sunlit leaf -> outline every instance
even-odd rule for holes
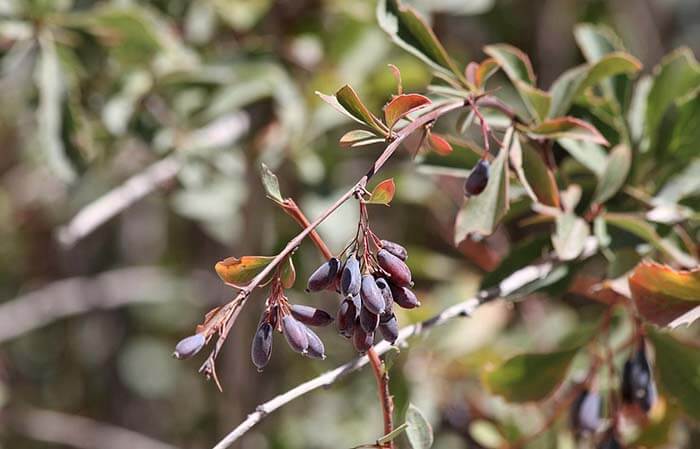
[[[452,145],[443,137],[439,135],[434,133],[430,133],[428,139],[429,144],[431,149],[437,153],[443,156],[449,155],[453,150]]]
[[[366,130],[358,129],[356,130],[352,130],[346,133],[340,138],[339,143],[341,147],[346,148],[353,147],[357,146],[366,141],[372,141],[372,143],[376,143],[376,141],[384,141],[384,138],[378,138],[373,132]]]
[[[389,178],[379,183],[373,190],[367,203],[372,204],[378,204],[389,205],[393,198],[395,193],[395,184],[393,178]]]
[[[432,447],[433,443],[433,431],[430,424],[419,409],[414,404],[410,404],[406,412],[406,422],[408,425],[406,432],[410,444],[413,449],[428,449]]]
[[[287,257],[280,267],[280,274],[281,282],[283,287],[288,289],[293,287],[296,279],[296,273],[294,265],[291,256]]]
[[[585,57],[590,62],[595,62],[599,60],[609,53],[625,50],[620,38],[609,28],[605,26],[584,23],[576,26],[574,30],[574,35],[578,45]]]
[[[526,129],[527,134],[534,138],[540,138],[555,139],[564,138],[588,141],[604,145],[608,145],[607,141],[594,126],[582,120],[572,117],[561,117],[547,120],[535,126]]]
[[[280,190],[278,179],[276,175],[271,171],[264,162],[261,166],[261,174],[263,186],[265,190],[267,196],[272,200],[278,203],[282,203],[283,199]]]
[[[383,445],[395,439],[407,429],[409,425],[408,423],[404,422],[389,433],[377,439],[377,445]]]
[[[391,129],[395,123],[407,114],[431,103],[431,100],[424,96],[419,94],[403,94],[395,97],[385,106],[384,113],[386,125]]]
[[[559,139],[558,142],[572,157],[599,177],[602,176],[607,164],[607,155],[603,148],[599,145],[588,141],[569,139]]]
[[[512,166],[526,190],[533,200],[552,207],[559,207],[560,202],[559,197],[559,193],[553,173],[535,149],[528,145],[523,146],[519,138],[515,138],[510,153],[510,161]]]
[[[648,334],[655,349],[655,364],[663,391],[667,392],[688,416],[692,417],[695,421],[700,421],[700,401],[697,400],[700,395],[700,348],[695,344],[681,342],[669,334],[657,331],[651,327],[648,327]]]
[[[611,152],[607,159],[607,164],[594,193],[593,202],[601,204],[614,196],[624,184],[631,166],[632,154],[630,148],[625,145],[617,145]]]
[[[666,325],[695,307],[700,306],[700,267],[690,271],[676,270],[668,266],[650,262],[642,262],[634,270],[628,280],[631,293],[640,314],[647,320],[659,325]]]
[[[492,422],[482,419],[473,420],[469,425],[469,432],[473,439],[481,446],[485,448],[492,448],[494,449],[503,447],[507,444],[505,439],[496,425]]]
[[[370,112],[350,85],[345,85],[336,92],[335,96],[339,104],[355,118],[385,136],[386,130],[379,120]]]
[[[476,70],[475,75],[475,85],[479,88],[483,88],[490,77],[498,70],[499,66],[498,62],[493,58],[487,58],[479,64]]]
[[[534,86],[536,79],[529,57],[519,49],[507,44],[497,44],[484,47],[484,52],[494,59],[511,80],[519,80]]]
[[[249,282],[267,266],[275,258],[270,256],[244,256],[240,258],[230,257],[216,263],[215,269],[220,278],[228,284],[238,287],[244,286]]]
[[[555,225],[555,232],[552,236],[552,243],[557,254],[560,260],[570,260],[574,259],[580,255],[584,248],[587,237],[590,235],[590,229],[586,221],[572,213],[565,213],[556,218]]]
[[[550,94],[531,85],[521,80],[513,80],[514,84],[525,104],[525,105],[535,122],[540,122],[546,118],[549,111],[552,100],[552,98]]]

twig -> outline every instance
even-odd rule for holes
[[[387,435],[393,431],[393,399],[391,396],[389,388],[389,379],[387,371],[374,348],[370,348],[367,353],[377,384],[378,394],[382,408],[384,424],[384,435]],[[394,448],[393,439],[380,447]]]
[[[99,227],[132,205],[151,193],[161,185],[175,177],[182,167],[183,163],[179,153],[175,153],[154,163],[143,171],[132,176],[123,183],[84,207],[65,225],[58,228],[56,236],[59,242],[66,247],[70,247],[93,232]],[[222,144],[237,141],[249,128],[249,117],[243,113],[237,113],[214,122],[206,127],[191,133],[190,140],[185,139],[182,145],[185,150],[189,150],[188,145],[194,145],[197,139],[212,141]]]
[[[440,326],[456,317],[469,317],[482,304],[501,296],[507,296],[526,285],[545,276],[551,272],[553,265],[550,261],[537,265],[532,265],[516,271],[506,278],[495,288],[481,291],[473,297],[443,310],[442,312],[424,321],[402,328],[396,341],[396,346],[405,343],[410,337],[422,334],[435,327]],[[369,355],[364,355],[299,385],[288,391],[260,405],[240,424],[215,445],[214,449],[223,449],[227,448],[256,425],[266,416],[290,402],[320,387],[328,387],[346,375],[360,369],[369,363]],[[390,351],[394,347],[388,342],[384,340],[372,347],[378,356]]]
[[[93,449],[97,448],[106,449],[176,449],[176,447],[156,440],[137,432],[109,424],[98,422],[88,418],[51,411],[34,409],[21,409],[19,410],[6,412],[14,430],[32,439],[56,444],[70,446],[81,449]]]

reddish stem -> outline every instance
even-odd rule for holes
[[[390,433],[394,430],[393,423],[393,398],[390,393],[389,388],[389,376],[383,365],[379,356],[372,346],[367,353],[376,381],[377,385],[378,394],[382,408],[384,424],[384,436]],[[394,449],[393,441],[389,441],[380,447]]]
[[[282,206],[284,211],[289,215],[304,229],[308,228],[310,225],[308,218],[304,215],[300,208],[292,198],[286,198],[283,202]],[[317,232],[316,230],[312,230],[309,236],[323,256],[327,259],[331,259],[333,255],[329,248]]]

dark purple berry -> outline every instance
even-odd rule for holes
[[[179,341],[176,346],[174,351],[173,356],[178,359],[186,359],[194,356],[202,349],[206,342],[205,337],[201,334],[197,333],[197,334],[187,337]]]
[[[385,306],[384,298],[381,291],[377,285],[373,276],[369,275],[364,275],[362,278],[360,295],[362,302],[362,306],[374,314],[378,315],[384,310]]]
[[[359,325],[355,327],[353,335],[353,344],[356,350],[361,353],[365,353],[372,347],[374,340],[374,336],[373,332],[365,332]]]
[[[333,284],[340,268],[340,261],[336,258],[332,258],[317,268],[311,276],[309,277],[306,291],[317,292],[326,289]]]
[[[333,322],[333,317],[326,311],[309,306],[296,304],[292,304],[290,308],[292,315],[299,321],[307,325],[316,326],[325,326]]]
[[[489,178],[490,165],[487,160],[481,159],[474,167],[465,182],[464,190],[466,196],[479,195],[487,186]]]
[[[379,328],[385,340],[386,340],[393,344],[398,337],[399,331],[398,325],[398,321],[395,315],[392,314],[387,316],[387,318],[382,317]]]
[[[354,327],[357,311],[356,307],[351,299],[346,299],[341,302],[337,315],[336,324],[339,333],[349,339],[353,334]]]
[[[403,246],[397,243],[386,240],[381,240],[381,244],[383,249],[387,250],[387,251],[400,259],[404,261],[408,258],[407,250]]]
[[[269,322],[265,321],[260,324],[254,336],[251,348],[251,358],[255,366],[261,371],[269,362],[271,355],[272,345],[273,327]]]
[[[290,315],[285,315],[282,320],[282,331],[291,349],[299,353],[305,354],[309,344],[305,326]]]
[[[406,264],[402,260],[386,250],[382,249],[377,254],[377,260],[381,268],[389,274],[391,283],[398,286],[412,286],[411,274],[410,270]]]
[[[383,312],[383,314],[391,314],[393,310],[393,298],[389,284],[385,279],[380,277],[376,279],[376,283],[381,292],[384,299],[385,305]]]
[[[304,327],[307,335],[308,343],[307,353],[306,354],[308,357],[322,360],[326,358],[324,345],[320,338],[319,338],[317,334],[307,327]]]
[[[573,429],[578,433],[594,433],[599,429],[601,422],[601,417],[600,413],[601,405],[601,398],[599,394],[588,390],[584,390],[578,396],[571,409],[571,421]]]
[[[390,284],[392,295],[394,302],[403,308],[410,309],[420,306],[420,302],[416,296],[409,288],[405,287],[398,287]]]
[[[361,279],[360,266],[358,259],[354,255],[348,256],[348,258],[343,269],[341,279],[341,292],[345,297],[354,296],[358,294],[360,290]]]
[[[374,332],[379,324],[379,315],[375,314],[371,312],[365,307],[363,307],[360,312],[359,321],[362,328],[365,332]]]
[[[632,405],[638,405],[643,411],[648,412],[653,405],[656,399],[656,389],[652,374],[651,368],[647,358],[644,343],[642,342],[635,354],[626,361],[623,369],[621,389],[621,393],[623,402]]]

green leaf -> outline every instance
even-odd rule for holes
[[[220,278],[226,283],[240,288],[249,282],[268,265],[269,265],[275,257],[269,256],[244,256],[240,258],[230,257],[216,263],[215,269]]]
[[[392,39],[398,45],[419,58],[434,68],[444,73],[455,75],[457,79],[465,80],[462,74],[437,38],[433,31],[413,8],[404,5],[397,0],[380,0],[377,5],[377,17],[379,25]]]
[[[395,123],[409,113],[427,105],[431,104],[431,100],[424,96],[419,94],[402,94],[395,97],[385,106],[384,113],[386,125],[391,129]]]
[[[659,377],[660,382],[664,389],[687,414],[696,421],[700,421],[700,380],[700,348],[696,345],[679,341],[669,334],[660,332],[648,326],[648,334],[655,348],[655,364]]]
[[[670,179],[657,194],[653,199],[654,204],[675,204],[683,199],[691,196],[700,195],[700,159],[695,159],[682,171]]]
[[[352,148],[385,141],[385,139],[377,137],[373,132],[361,129],[352,130],[344,134],[339,141],[340,146],[344,148]]]
[[[642,218],[636,215],[620,213],[607,213],[603,215],[606,223],[631,233],[651,244],[652,246],[683,266],[690,267],[697,265],[695,258],[685,253],[672,244],[661,238],[654,227]]]
[[[284,288],[288,289],[293,287],[296,279],[296,273],[294,265],[291,256],[285,259],[280,268],[280,277],[282,285]]]
[[[608,145],[607,141],[593,125],[576,118],[566,116],[547,120],[538,125],[529,128],[525,128],[525,132],[532,138],[542,138],[553,139],[566,138],[587,141],[604,145]]]
[[[497,44],[484,47],[484,52],[496,61],[506,74],[511,81],[519,80],[534,87],[536,79],[531,63],[527,55],[519,49],[507,44]]]
[[[73,181],[76,175],[76,171],[66,153],[64,143],[62,139],[62,112],[64,100],[65,89],[63,72],[58,57],[52,34],[48,31],[44,31],[40,34],[39,41],[40,52],[34,75],[39,97],[39,103],[36,111],[38,140],[49,167],[58,177],[67,182]]]
[[[545,119],[547,116],[551,106],[552,98],[550,94],[520,80],[513,80],[514,85],[518,91],[528,111],[534,120],[538,123]]]
[[[573,348],[547,353],[527,353],[517,355],[507,360],[499,366],[487,368],[482,375],[482,381],[491,393],[501,396],[509,402],[523,402],[538,401],[547,397],[563,382],[573,359],[578,352],[578,348]]]
[[[659,325],[667,325],[690,310],[700,305],[700,269],[695,269],[690,271],[676,270],[668,266],[650,262],[641,262],[634,270],[628,279],[631,294],[639,312],[645,319]]]
[[[580,255],[584,248],[586,240],[590,234],[590,229],[586,221],[572,213],[560,214],[556,219],[556,230],[552,237],[552,243],[557,254],[560,260],[570,260],[574,259]]]
[[[377,441],[377,445],[383,445],[395,439],[408,428],[409,424],[404,422],[389,433],[381,437]]]
[[[406,414],[406,422],[408,425],[406,432],[409,441],[413,449],[429,449],[433,444],[433,432],[430,424],[419,409],[414,404],[409,404]]]
[[[522,184],[532,199],[546,205],[554,207],[559,207],[559,193],[554,175],[542,158],[535,149],[528,145],[522,145],[518,136],[514,141],[510,151],[510,162]]]
[[[700,67],[691,50],[683,47],[666,56],[653,72],[653,81],[647,99],[645,122],[646,136],[653,140],[663,117],[669,107],[683,97],[698,89],[700,85]]]
[[[575,39],[585,58],[590,62],[595,62],[612,52],[624,50],[624,47],[620,38],[609,28],[605,26],[585,23],[576,26],[574,30]]]
[[[267,197],[276,202],[281,204],[283,200],[280,190],[278,179],[276,175],[271,171],[264,162],[261,166],[261,174],[263,186],[265,190]]]
[[[384,126],[365,106],[351,86],[345,85],[336,92],[335,96],[339,104],[354,117],[361,122],[372,128],[376,131],[383,135],[388,134]]]
[[[632,158],[632,153],[629,147],[625,145],[617,145],[611,152],[607,159],[607,163],[598,183],[592,200],[594,203],[601,204],[614,196],[622,187],[628,175],[630,169]]]
[[[605,151],[600,145],[587,141],[568,139],[559,139],[558,142],[572,157],[599,177],[602,177],[608,161],[608,157]]]
[[[470,233],[477,233],[481,235],[491,235],[501,218],[505,215],[509,208],[508,193],[508,152],[513,133],[510,129],[504,140],[504,145],[500,150],[498,155],[491,164],[490,173],[490,178],[486,187],[482,193],[476,196],[472,196],[465,200],[464,204],[458,213],[455,225],[455,245],[460,244]]]
[[[395,193],[395,184],[393,178],[389,178],[381,182],[375,187],[366,203],[369,204],[376,204],[389,205],[393,198]]]

